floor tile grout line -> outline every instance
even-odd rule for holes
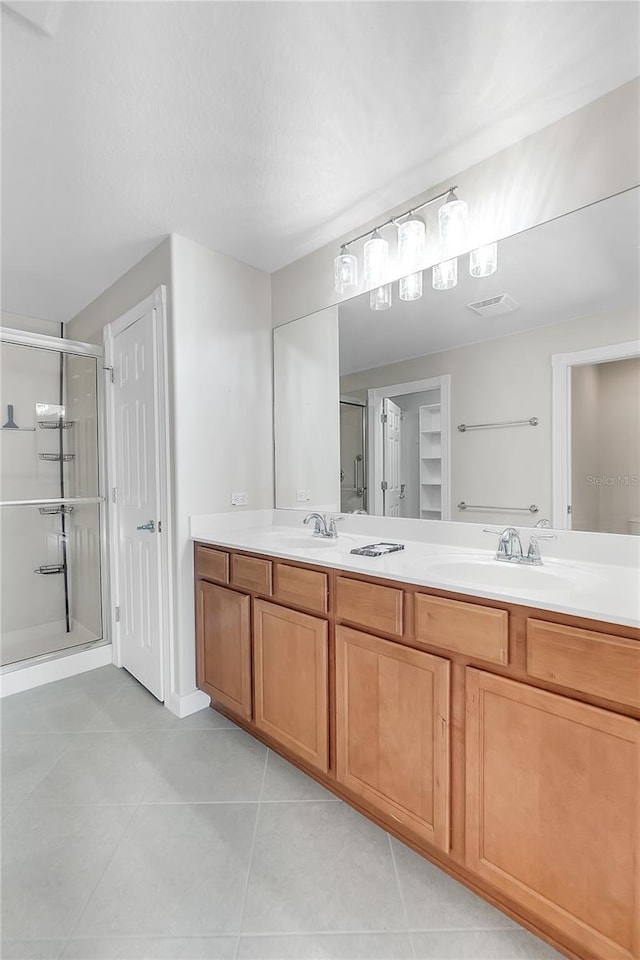
[[[75,922],[66,938],[62,953],[66,950],[66,946],[73,935],[97,889],[112,862],[130,830],[132,824],[141,804],[123,804],[120,806],[129,806],[133,807],[132,813],[119,841],[115,845],[113,850],[90,893],[79,913]]]
[[[267,774],[270,751],[268,747],[266,749],[262,779],[250,852],[249,858],[244,892],[243,895],[238,934],[235,953],[235,960],[239,958],[246,906],[248,895],[251,873],[257,836],[258,828],[263,797]]]
[[[411,954],[415,960],[415,951],[413,941],[410,932],[408,913],[404,894],[400,880],[399,873],[393,848],[393,844],[391,835],[387,833],[390,855],[395,878],[404,917]]]

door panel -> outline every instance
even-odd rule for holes
[[[386,397],[383,401],[383,413],[384,417],[383,426],[383,480],[388,485],[384,489],[384,516],[400,517],[400,506],[401,484],[400,480],[401,454],[401,410],[399,406]]]
[[[157,395],[156,344],[157,311],[154,306],[115,336],[112,343],[114,374],[112,393],[112,413],[114,456],[113,472],[116,495],[115,517],[117,530],[116,558],[116,605],[120,608],[119,637],[121,664],[159,699],[163,699],[162,626],[162,578],[159,532],[159,447],[156,402]]]
[[[516,682],[467,668],[467,863],[482,879],[524,905],[579,946],[603,960],[627,960],[640,957],[640,722]]]
[[[449,844],[449,661],[344,627],[338,627],[336,635],[337,780],[373,806],[408,827],[423,839],[447,852]]]

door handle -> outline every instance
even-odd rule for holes
[[[155,530],[155,520],[150,520],[136,528],[139,531],[148,531],[154,534]]]

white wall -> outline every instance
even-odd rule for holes
[[[249,509],[270,508],[273,504],[272,337],[270,313],[270,277],[266,274],[182,237],[171,236],[172,335],[171,364],[173,371],[173,439],[175,590],[177,654],[175,666],[178,694],[187,695],[195,688],[193,545],[189,539],[189,515],[229,510],[231,492],[247,492]]]
[[[425,192],[392,210],[380,212],[377,224],[456,183],[460,188],[460,195],[468,202],[474,230],[471,247],[494,239],[500,239],[637,185],[639,168],[640,82],[637,78],[553,124],[468,169],[464,169],[464,150],[460,148],[461,173],[453,173],[440,183],[426,186]],[[357,226],[347,235],[276,272],[272,278],[272,315],[275,326],[323,309],[342,300],[333,289],[333,262],[341,243],[376,225],[371,222]],[[391,269],[388,280],[398,279],[399,271]],[[350,252],[360,253],[359,245],[354,245]],[[423,266],[430,265],[427,257]]]
[[[274,330],[273,346],[274,350],[275,492],[277,507],[337,511],[340,504],[340,431],[338,395],[339,389],[338,308],[330,308],[312,316]],[[297,497],[303,493],[308,494],[308,502],[301,502]]]
[[[457,511],[458,502],[504,506],[526,506],[534,502],[541,508],[536,518],[551,516],[551,355],[633,340],[638,336],[638,319],[636,311],[630,308],[612,314],[579,318],[495,340],[491,340],[342,377],[340,385],[341,393],[356,395],[359,390],[451,374],[451,421],[452,519],[495,524],[515,518],[495,513],[474,513]],[[540,425],[459,433],[458,423],[478,423],[527,418],[540,417]],[[519,519],[522,524],[528,515],[523,513]]]

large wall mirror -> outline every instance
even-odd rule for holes
[[[361,512],[387,516],[531,526],[543,518],[562,528],[640,534],[640,469],[639,216],[640,188],[632,189],[499,242],[496,272],[481,278],[470,276],[468,255],[458,258],[458,283],[451,289],[433,289],[431,268],[423,272],[423,297],[412,301],[399,300],[397,283],[392,287],[392,306],[383,310],[371,310],[369,292],[274,330],[276,507]]]

